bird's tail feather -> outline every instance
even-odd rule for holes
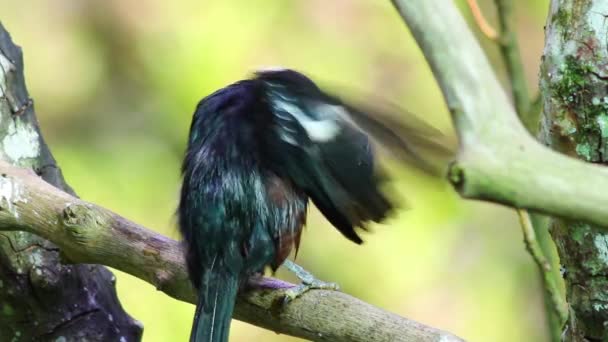
[[[238,289],[238,275],[230,275],[207,274],[204,280],[201,284],[197,306],[190,338],[190,342],[227,342],[228,338],[233,311]]]

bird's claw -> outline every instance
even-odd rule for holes
[[[339,291],[340,287],[337,283],[329,282],[325,282],[315,278],[312,274],[304,269],[300,266],[287,259],[283,265],[284,266],[291,271],[303,282],[286,290],[284,294],[283,305],[286,305],[311,289],[317,289]]]
[[[327,282],[323,282],[318,280],[310,284],[302,284],[294,286],[286,290],[284,294],[283,305],[286,305],[300,296],[306,292],[312,289],[318,289],[338,291],[340,290],[338,283]]]

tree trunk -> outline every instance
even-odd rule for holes
[[[123,310],[117,298],[114,285],[116,279],[106,268],[96,265],[63,265],[60,260],[60,250],[53,244],[34,235],[23,232],[0,232],[0,341],[135,341],[141,340],[143,327]],[[9,35],[0,23],[0,158],[18,166],[31,168],[46,181],[56,187],[73,194],[72,189],[64,182],[61,172],[43,139],[38,126],[32,103],[25,88],[21,50],[13,44]],[[12,204],[9,199],[14,189],[0,182],[0,199],[10,209]]]
[[[544,110],[541,120],[540,139],[555,150],[592,163],[606,164],[608,160],[608,58],[608,2],[601,0],[552,0],[546,27],[546,40],[540,75],[540,87],[543,98]],[[552,219],[551,233],[558,249],[567,290],[567,298],[571,308],[564,336],[569,341],[595,340],[606,340],[608,336],[606,324],[608,317],[608,237],[604,229],[582,222]]]

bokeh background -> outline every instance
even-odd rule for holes
[[[456,141],[449,115],[429,69],[410,34],[389,1],[367,0],[189,0],[174,2],[159,0],[27,0],[3,0],[0,4],[0,19],[18,44],[23,47],[27,85],[34,100],[43,133],[71,185],[85,199],[107,207],[164,234],[178,238],[174,217],[179,184],[179,168],[194,106],[204,96],[262,66],[281,65],[301,70],[320,80],[345,85],[395,102],[441,130],[449,141]],[[495,205],[461,200],[445,181],[430,178],[412,170],[399,169],[395,187],[400,195],[408,198],[410,210],[400,212],[385,226],[376,226],[363,246],[356,246],[343,238],[312,210],[297,261],[323,279],[339,282],[344,291],[395,313],[450,331],[472,341],[539,341],[547,338],[537,271],[524,248],[520,230],[512,211]],[[187,341],[194,307],[172,299],[140,280],[117,271],[119,296],[127,311],[145,325],[144,341]],[[548,9],[548,1],[515,0],[518,32],[530,87],[534,92],[543,42],[543,25]],[[232,332],[232,341],[297,341],[235,320]],[[504,83],[505,76],[496,46],[479,35],[475,30]],[[491,0],[479,1],[490,22],[497,22]],[[472,19],[462,0],[458,3],[469,23]],[[278,276],[292,279],[281,271]]]

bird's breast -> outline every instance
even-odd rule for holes
[[[276,269],[287,257],[295,246],[296,252],[299,246],[301,233],[306,220],[306,212],[308,199],[304,192],[298,188],[288,179],[282,178],[276,175],[271,175],[266,178],[264,182],[268,203],[274,216],[272,220],[272,227],[269,227],[274,242],[275,252],[275,259],[271,266]]]

